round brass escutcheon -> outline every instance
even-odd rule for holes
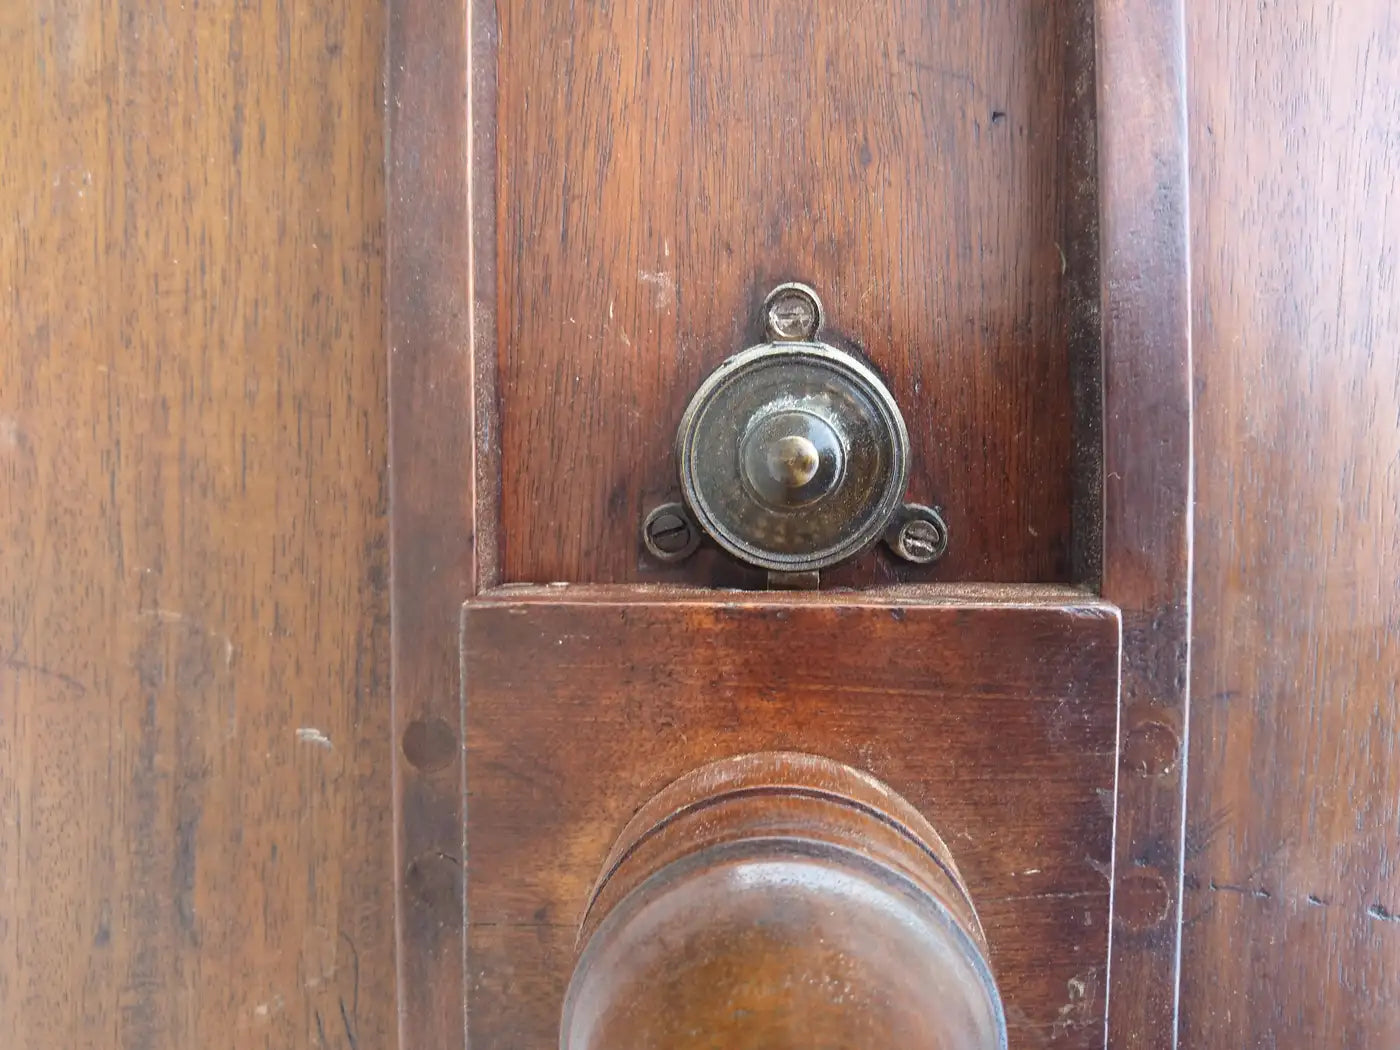
[[[564,1002],[560,1050],[810,1050],[814,1045],[836,1050],[1006,1050],[1007,1034],[1002,1003],[986,958],[984,936],[965,886],[942,839],[912,805],[878,781],[845,765],[812,755],[770,752],[737,756],[691,772],[660,792],[629,822],[606,859],[579,932],[582,949]]]
[[[730,358],[702,383],[686,410],[676,436],[681,486],[686,504],[705,533],[732,556],[773,572],[806,572],[825,568],[858,554],[880,538],[902,502],[908,475],[909,437],[898,405],[878,375],[856,356],[813,338],[823,315],[815,293],[801,285],[783,285],[768,297],[766,323],[772,342],[754,346]]]

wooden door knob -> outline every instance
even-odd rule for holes
[[[805,754],[761,753],[728,759],[689,773],[659,793],[628,824],[606,860],[585,914],[579,940],[582,949],[566,996],[560,1043],[562,1050],[993,1050],[1006,1047],[1005,1021],[976,912],[944,843],[921,815],[884,784],[847,766]]]

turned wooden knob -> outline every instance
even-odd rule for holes
[[[1005,1022],[975,910],[943,841],[912,806],[874,778],[829,760],[799,754],[765,753],[728,759],[692,772],[659,793],[630,822],[611,851],[589,903],[580,935],[581,952],[568,990],[562,1020],[560,1050],[996,1050],[1006,1046]]]

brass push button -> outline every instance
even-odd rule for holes
[[[830,494],[840,484],[845,459],[842,439],[833,421],[824,418],[811,408],[798,409],[778,409],[760,417],[752,423],[742,442],[743,479],[757,498],[776,510],[806,506]]]

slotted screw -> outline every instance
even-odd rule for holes
[[[908,556],[914,561],[928,561],[934,557],[941,540],[940,532],[932,522],[921,520],[908,522],[903,528],[901,534],[901,542]]]
[[[816,292],[808,286],[795,282],[779,285],[770,293],[765,303],[766,325],[770,338],[782,341],[799,341],[813,339],[823,324],[823,309]]]
[[[948,542],[947,527],[937,509],[916,504],[905,504],[886,533],[886,542],[898,557],[915,564],[929,564],[941,558],[947,550]]]
[[[682,505],[671,503],[657,507],[647,516],[643,528],[643,541],[649,552],[657,559],[664,562],[674,562],[682,560],[694,552],[699,542],[698,528]]]

